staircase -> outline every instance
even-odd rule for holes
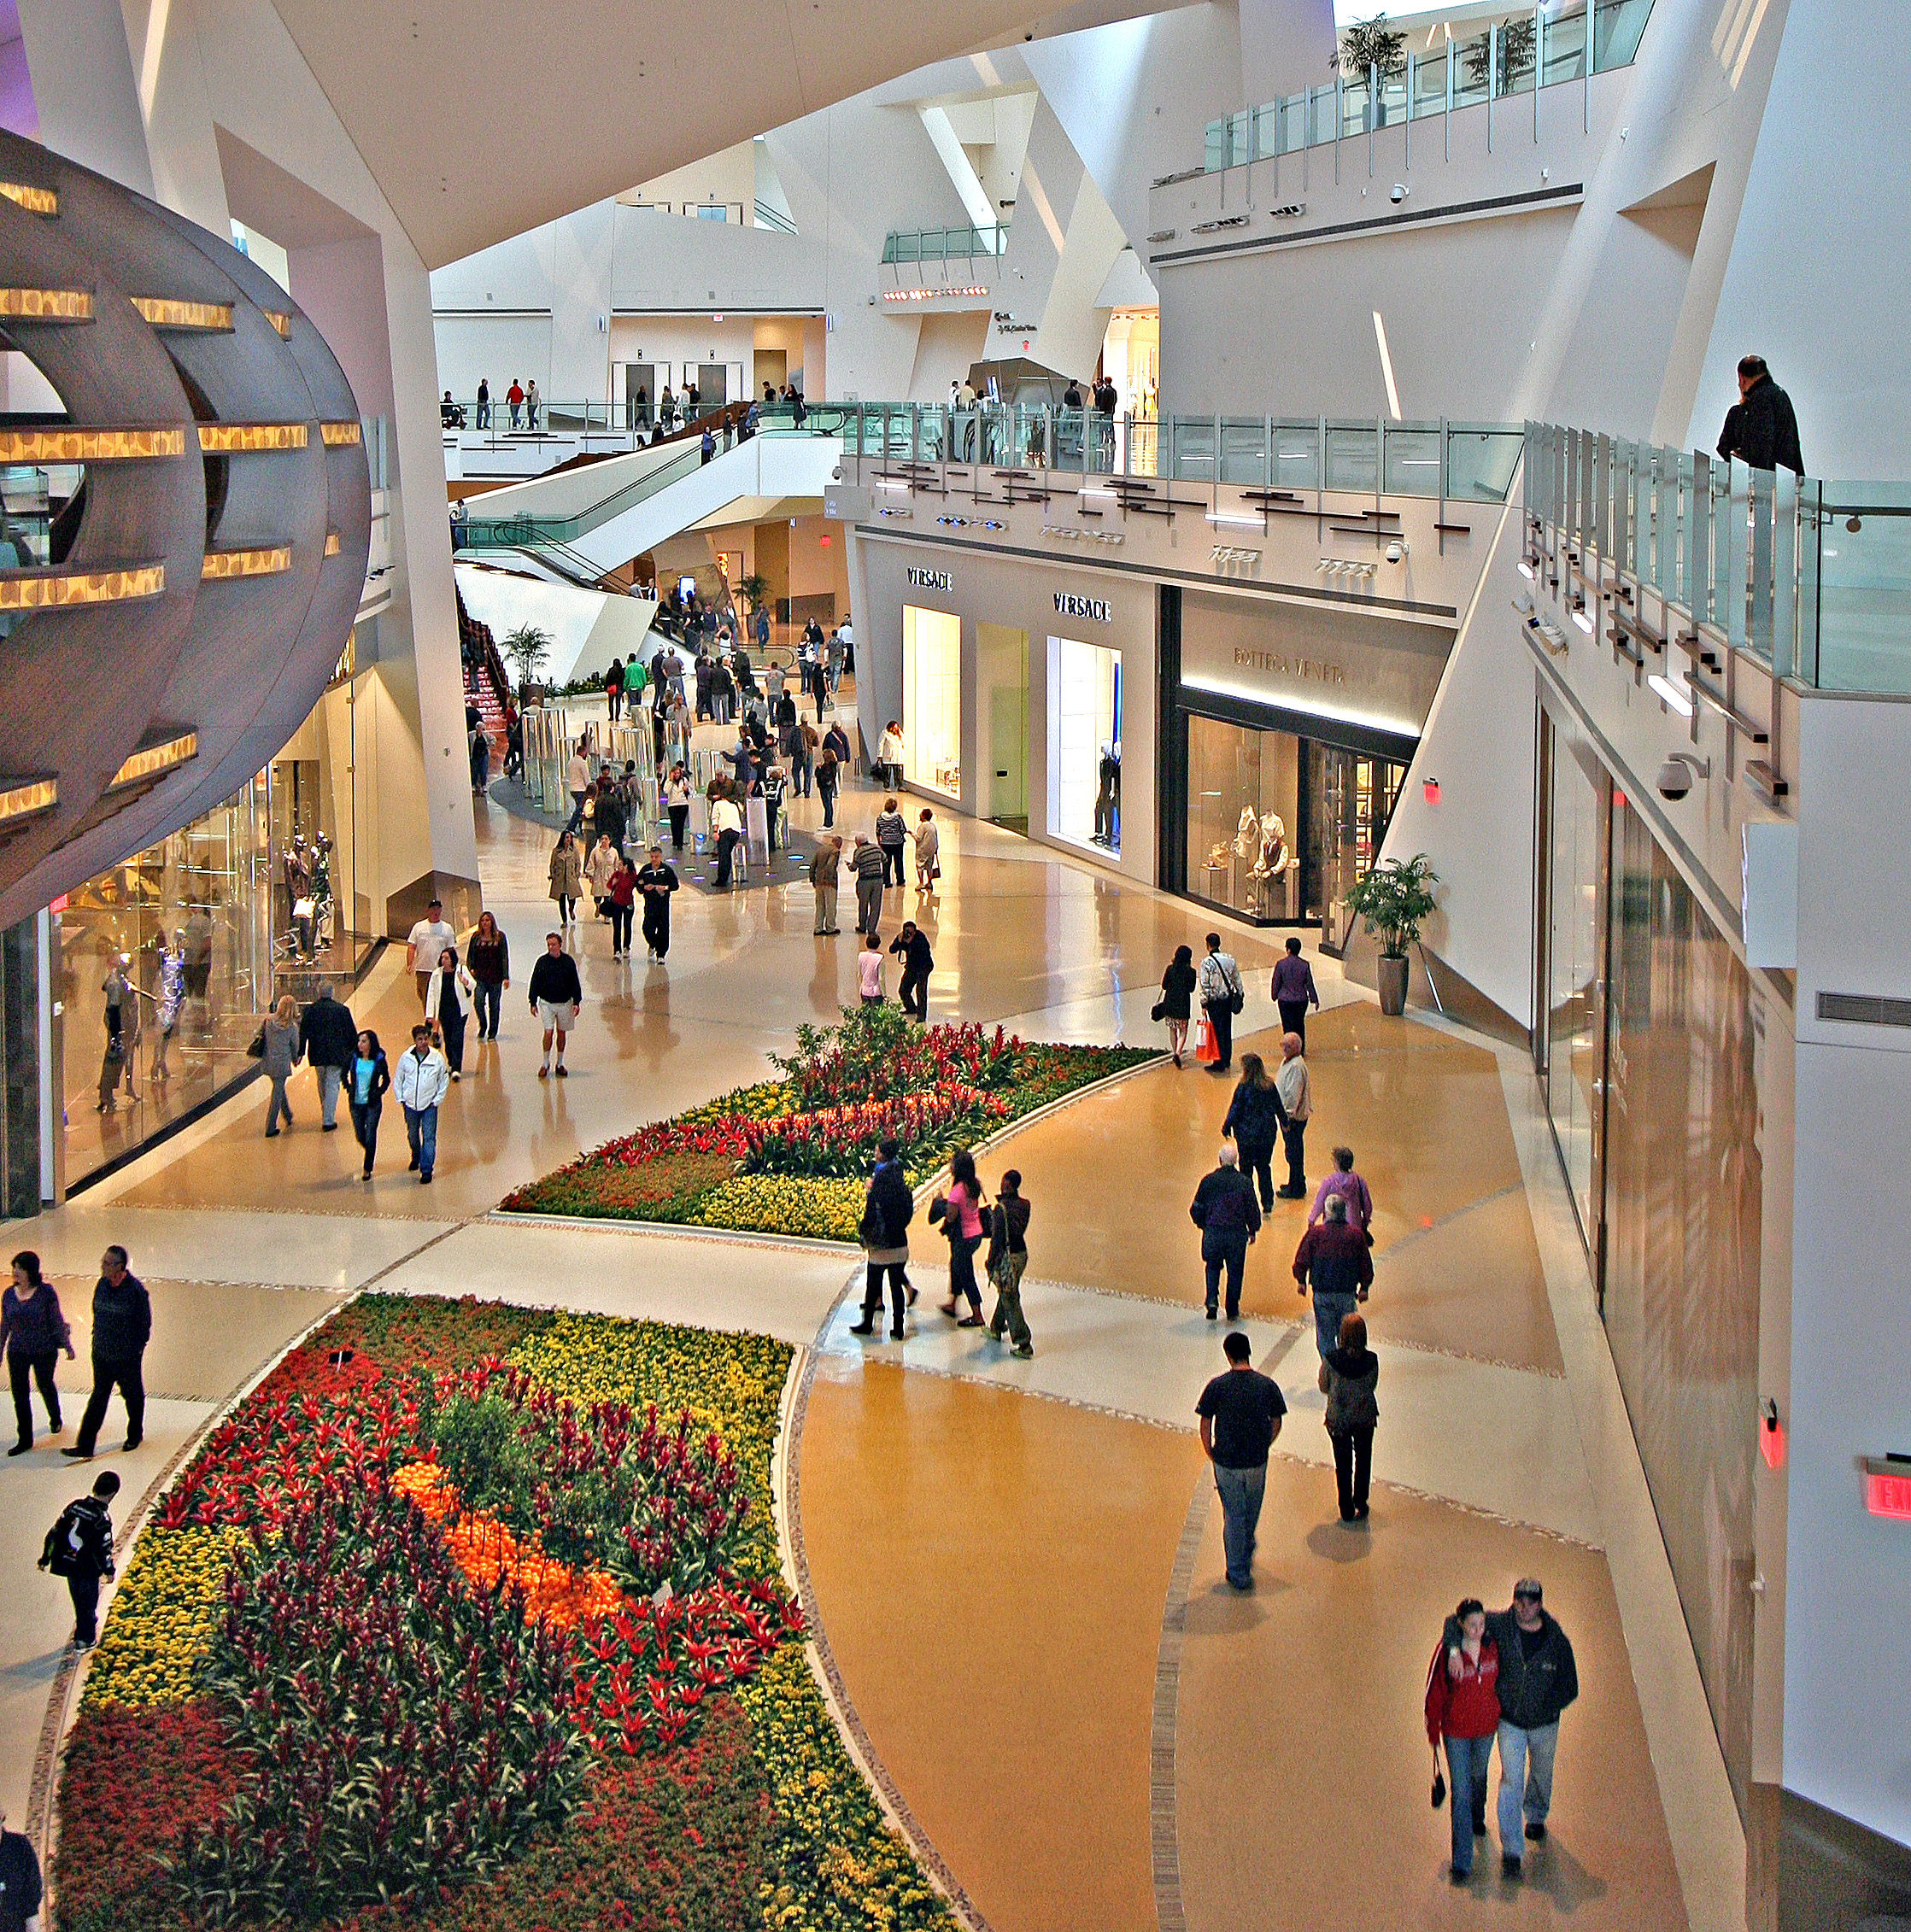
[[[507,747],[503,703],[509,688],[489,626],[471,618],[459,594],[456,599],[465,697],[480,713],[482,726],[491,746],[490,771],[495,775],[501,772]]]

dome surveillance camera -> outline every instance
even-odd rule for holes
[[[1399,539],[1395,539],[1388,544],[1385,553],[1385,560],[1391,565],[1397,565],[1402,562],[1408,553],[1408,546]]]
[[[1402,202],[1406,197],[1408,191],[1407,188],[1404,184],[1395,183],[1391,190],[1391,202],[1397,205]]]
[[[1710,761],[1687,752],[1676,752],[1668,757],[1660,767],[1656,780],[1656,789],[1666,800],[1675,802],[1688,795],[1694,778],[1709,778]]]

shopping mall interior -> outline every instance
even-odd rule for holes
[[[1895,1618],[1911,1597],[1911,910],[1876,883],[1911,840],[1911,384],[1902,367],[1911,163],[1889,90],[1853,85],[1855,48],[1903,25],[1879,0],[1563,0],[1380,12],[1367,0],[997,0],[679,15],[649,1],[0,0],[0,1209],[14,1224],[3,1323],[16,1430],[0,1484],[0,1929],[1168,1931],[1511,1925],[1602,1932],[1883,1932],[1911,1926],[1911,1666]]]

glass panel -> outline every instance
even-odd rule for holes
[[[1518,430],[1451,427],[1448,431],[1446,495],[1452,501],[1504,501],[1521,450],[1522,436]]]
[[[1823,689],[1911,694],[1911,484],[1826,485],[1817,556],[1818,639],[1815,681]]]
[[[1543,85],[1585,78],[1586,13],[1583,5],[1556,15],[1549,14],[1544,21]]]
[[[1290,840],[1299,815],[1301,741],[1288,733],[1256,729],[1198,716],[1187,718],[1189,735],[1187,884],[1192,896],[1257,919],[1298,916],[1298,869]]]
[[[1212,418],[1170,418],[1173,474],[1177,478],[1191,480],[1214,480],[1215,450],[1215,424]]]
[[[1491,63],[1488,32],[1482,32],[1475,38],[1456,43],[1453,106],[1457,108],[1485,102],[1487,97],[1487,81]]]
[[[1599,791],[1548,715],[1548,729],[1553,730],[1552,791],[1549,813],[1547,1044],[1546,1100],[1566,1177],[1579,1216],[1582,1235],[1589,1239],[1595,1224],[1592,1196],[1593,1139],[1597,1114],[1599,953],[1597,914],[1601,820]]]
[[[1223,419],[1222,425],[1222,482],[1246,485],[1261,485],[1266,478],[1267,425],[1263,419]]]
[[[1321,430],[1317,420],[1298,422],[1275,422],[1273,428],[1275,443],[1274,487],[1292,489],[1313,489],[1321,487]]]
[[[903,610],[903,700],[904,771],[909,782],[954,797],[960,792],[960,620],[953,614],[906,605]]]
[[[1205,134],[1204,171],[1209,173],[1219,172],[1225,167],[1225,122],[1216,120],[1207,124]]]
[[[1050,685],[1055,699],[1051,715],[1049,829],[1054,836],[1120,852],[1122,662],[1119,650],[1052,636],[1049,640]]]
[[[1390,494],[1436,498],[1440,493],[1440,437],[1438,427],[1422,428],[1404,424],[1388,424],[1385,440],[1386,477],[1385,489]]]
[[[1747,974],[1632,807],[1615,799],[1610,1091],[1603,1178],[1607,1221],[1604,1314],[1613,1355],[1735,1797],[1744,1815],[1750,1775],[1755,1561],[1753,1502],[1762,1219],[1758,1019]]]
[[[1403,764],[1310,741],[1302,742],[1305,793],[1301,815],[1305,828],[1300,879],[1300,908],[1303,917],[1322,920],[1324,937],[1331,945],[1344,945],[1353,916],[1345,910],[1353,887],[1374,866],[1406,771]]]
[[[1327,433],[1327,489],[1373,495],[1378,489],[1378,425],[1372,424],[1329,424]]]
[[[1629,64],[1636,56],[1638,45],[1651,9],[1651,0],[1601,0],[1596,9],[1594,73],[1603,72]]]
[[[1421,56],[1416,61],[1414,80],[1413,113],[1416,118],[1445,113],[1447,80],[1447,61],[1442,43],[1440,51]]]

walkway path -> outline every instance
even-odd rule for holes
[[[910,1340],[873,1349],[846,1334],[854,1256],[823,1245],[514,1221],[489,1213],[504,1191],[606,1137],[758,1077],[800,1019],[828,1016],[848,993],[853,945],[811,938],[806,891],[680,899],[669,970],[612,965],[606,928],[583,928],[587,1011],[566,1083],[538,1083],[521,984],[547,924],[543,834],[491,808],[481,826],[488,900],[509,932],[518,971],[501,1039],[451,1096],[432,1189],[405,1177],[395,1114],[379,1180],[364,1187],[349,1131],[321,1138],[302,1075],[297,1128],[269,1147],[254,1092],[32,1231],[69,1305],[84,1308],[99,1248],[122,1239],[156,1292],[149,1445],[122,1470],[134,1494],[217,1402],[341,1293],[360,1286],[487,1296],[768,1332],[820,1350],[801,1428],[800,1529],[824,1633],[866,1736],[916,1818],[994,1931],[1058,1925],[1186,1925],[1371,1924],[1468,1910],[1442,1888],[1442,1823],[1427,1812],[1417,1682],[1441,1612],[1466,1588],[1502,1598],[1514,1574],[1537,1568],[1580,1647],[1587,1696],[1567,1723],[1554,1845],[1515,1906],[1523,1917],[1645,1927],[1726,1924],[1735,1897],[1715,1749],[1625,1430],[1550,1162],[1535,1160],[1529,1080],[1512,1055],[1421,1022],[1386,1022],[1319,961],[1329,1012],[1312,1021],[1317,1172],[1333,1139],[1351,1139],[1382,1205],[1373,1315],[1383,1361],[1375,1517],[1363,1533],[1334,1522],[1309,1326],[1286,1269],[1301,1215],[1283,1206],[1255,1253],[1246,1306],[1258,1351],[1276,1354],[1293,1412],[1271,1473],[1256,1597],[1217,1597],[1218,1537],[1191,1410],[1217,1358],[1217,1330],[1201,1320],[1186,1203],[1216,1143],[1224,1082],[1153,1068],[1024,1130],[982,1166],[1019,1165],[1037,1208],[1028,1305],[1038,1353],[1020,1363],[932,1313],[942,1285],[929,1266]],[[934,1016],[1002,1021],[1035,1038],[1152,1039],[1146,1013],[1172,946],[1199,942],[1208,916],[982,826],[945,826],[945,888],[934,907]],[[0,1611],[0,1796],[18,1817],[63,1624],[35,1578]],[[4,1557],[16,1578],[74,1473],[44,1449],[11,1465]],[[392,1044],[407,1036],[414,995],[390,957],[355,1003]],[[1266,940],[1240,934],[1251,1035],[1268,1024]]]

